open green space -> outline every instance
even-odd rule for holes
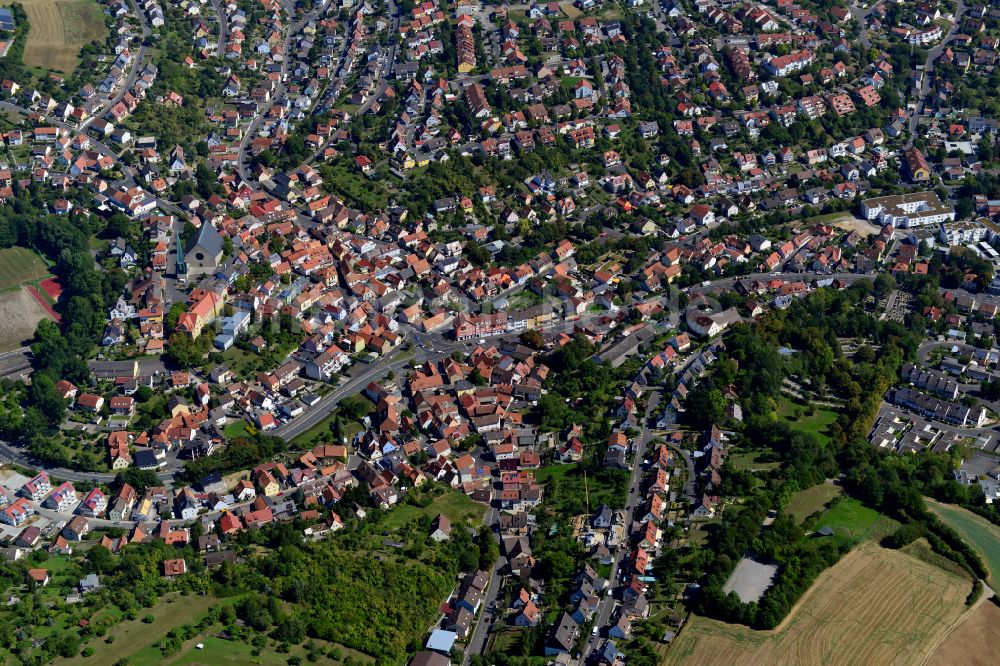
[[[830,439],[827,428],[836,421],[837,413],[830,409],[817,406],[812,406],[813,414],[808,414],[809,408],[798,404],[783,395],[779,400],[776,412],[779,419],[786,421],[793,429],[814,434],[822,443],[828,443]]]
[[[124,658],[128,659],[129,665],[162,663],[162,653],[154,645],[170,631],[188,623],[197,623],[210,607],[219,600],[211,596],[173,594],[163,598],[156,606],[143,612],[141,618],[151,614],[155,620],[148,624],[141,619],[120,621],[108,630],[105,638],[94,638],[85,645],[95,650],[90,658],[78,657],[66,660],[66,664],[113,664]],[[108,643],[106,637],[113,637],[113,642]]]
[[[152,663],[174,666],[189,666],[209,664],[214,666],[256,664],[264,666],[287,666],[291,657],[299,657],[305,664],[312,661],[307,656],[309,651],[301,646],[292,646],[286,654],[271,648],[256,649],[247,643],[229,640],[215,636],[200,636],[186,642],[181,651],[175,656],[165,659],[161,659]],[[328,655],[320,658],[316,663],[343,663],[328,656],[331,652],[357,661],[370,662],[372,658],[359,652],[339,646],[333,646],[323,641],[311,640],[310,642]],[[133,664],[141,664],[136,660],[129,660]],[[198,649],[199,642],[202,646]]]
[[[234,372],[237,376],[245,378],[254,372],[258,364],[259,360],[259,356],[234,346],[223,352],[223,357],[224,361],[230,370]]]
[[[728,458],[728,462],[735,470],[769,471],[780,467],[780,462],[766,459],[770,456],[769,452],[755,451],[739,451],[731,454]]]
[[[323,176],[325,189],[330,192],[337,194],[363,208],[378,209],[385,207],[389,198],[389,194],[384,184],[366,177],[345,163],[322,165],[318,169]]]
[[[835,535],[853,542],[857,542],[867,539],[878,539],[892,532],[898,525],[897,521],[882,515],[877,511],[865,506],[858,500],[851,498],[847,498],[838,502],[824,513],[816,522],[814,527],[815,531],[827,527],[834,531]]]
[[[972,576],[968,571],[953,561],[933,550],[926,538],[920,537],[913,542],[903,547],[901,551],[923,561],[934,565],[957,576],[970,579],[971,581]]]
[[[0,290],[6,289],[28,283],[37,281],[49,275],[48,269],[43,259],[34,251],[20,247],[0,248]]]
[[[566,475],[577,468],[578,463],[571,463],[569,464],[554,464],[539,468],[535,472],[535,478],[538,483],[543,484],[547,483],[555,479],[564,479]]]
[[[289,448],[296,449],[306,448],[319,443],[321,439],[328,442],[335,441],[334,434],[330,427],[339,419],[340,427],[340,437],[347,439],[349,444],[351,438],[364,429],[360,419],[375,412],[376,406],[361,393],[341,399],[337,404],[337,409],[308,429],[291,440]]]
[[[249,425],[245,420],[239,419],[227,425],[224,429],[223,433],[227,439],[231,439],[250,436]]]
[[[789,503],[784,512],[791,515],[797,523],[801,523],[810,515],[824,509],[831,500],[842,495],[843,491],[841,487],[830,483],[822,483],[793,494]]]
[[[1000,580],[1000,529],[989,521],[961,507],[953,505],[940,503],[930,499],[926,499],[927,507],[946,524],[956,530],[964,540],[974,548],[980,555],[990,573],[990,583]]]
[[[409,522],[422,516],[427,516],[432,519],[442,513],[448,517],[453,525],[466,523],[477,526],[482,524],[486,506],[475,502],[466,495],[458,492],[447,492],[434,498],[428,506],[423,507],[410,504],[401,504],[393,508],[383,522],[383,526],[387,529],[398,529]]]
[[[290,441],[290,448],[294,450],[304,448],[310,445],[314,439],[322,435],[328,440],[332,439],[332,435],[330,431],[330,425],[337,416],[333,413],[319,421],[312,427],[298,435]]]

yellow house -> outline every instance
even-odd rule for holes
[[[263,494],[267,497],[272,497],[277,495],[280,491],[280,485],[271,473],[265,470],[261,470],[257,477],[257,484]]]
[[[196,290],[192,296],[190,309],[178,319],[177,329],[189,334],[193,338],[197,338],[205,326],[215,320],[220,314],[225,303],[225,298],[214,292],[205,290]]]

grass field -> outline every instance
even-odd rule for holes
[[[398,529],[409,522],[422,516],[428,516],[432,519],[442,513],[448,516],[453,525],[468,523],[477,526],[482,524],[486,506],[475,502],[466,495],[458,492],[448,492],[437,497],[426,508],[408,504],[400,504],[392,508],[383,524],[388,529]]]
[[[313,444],[313,440],[318,438],[325,441],[332,441],[333,437],[330,430],[330,425],[336,416],[332,413],[318,422],[312,427],[293,438],[290,442],[291,448],[304,448],[309,447]],[[364,430],[364,426],[359,422],[348,422],[342,429],[343,436],[347,438],[349,444],[355,435]]]
[[[139,619],[131,621],[122,621],[108,630],[107,636],[114,636],[114,642],[109,644],[103,638],[94,638],[86,645],[94,649],[94,654],[88,658],[79,657],[61,662],[69,664],[112,664],[123,658],[128,658],[130,664],[160,663],[162,657],[160,651],[152,646],[170,631],[187,623],[197,623],[213,604],[218,601],[215,597],[195,595],[182,596],[174,594],[163,598],[155,607],[142,613],[141,617],[152,614],[156,621],[148,624]]]
[[[974,608],[961,622],[937,647],[931,654],[926,666],[953,666],[958,663],[967,666],[985,666],[996,663],[996,649],[1000,642],[1000,607],[988,601],[984,601]]]
[[[890,533],[898,527],[898,523],[890,518],[883,516],[878,512],[865,506],[855,499],[848,498],[843,500],[824,513],[815,524],[816,531],[827,526],[838,536],[855,542],[870,538],[879,539]]]
[[[827,430],[828,426],[836,421],[837,413],[829,409],[814,406],[814,412],[811,416],[805,413],[806,408],[795,403],[786,397],[782,397],[778,402],[777,415],[779,420],[783,419],[794,429],[811,433],[817,436],[821,442],[828,443],[830,439]],[[802,411],[802,416],[797,417],[795,411],[799,407]]]
[[[560,85],[564,88],[573,89],[576,84],[580,82],[585,77],[569,76],[565,76],[560,79]]]
[[[763,452],[757,451],[748,451],[746,452],[734,452],[728,458],[728,462],[735,470],[765,471],[769,471],[780,467],[780,462],[760,460],[768,456]]]
[[[810,488],[794,493],[785,512],[793,517],[797,523],[801,523],[807,517],[815,512],[823,510],[831,500],[843,494],[842,487],[829,483],[822,483]]]
[[[990,574],[988,582],[992,584],[1000,580],[1000,529],[987,520],[967,510],[957,506],[940,503],[930,499],[926,499],[927,506],[933,512],[944,522],[958,532],[962,538],[976,550],[983,560]]]
[[[789,664],[829,665],[850,664],[865,665],[918,663],[961,617],[971,583],[899,551],[884,549],[873,544],[865,544],[855,549],[821,575],[781,625],[773,631],[758,631],[696,616],[683,628],[666,653],[663,665],[724,664],[728,665]]]
[[[972,580],[972,575],[956,563],[933,550],[926,538],[921,537],[901,549],[905,553],[943,569],[958,576]]]
[[[579,465],[576,463],[568,464],[554,464],[539,468],[535,472],[535,479],[540,484],[544,484],[556,479],[564,479],[568,473],[575,469]]]
[[[0,292],[0,352],[9,351],[22,347],[32,338],[39,322],[49,315],[39,302],[24,289],[20,289]]]
[[[229,424],[224,428],[223,433],[227,439],[230,439],[249,436],[248,424],[244,419],[239,419]]]
[[[23,56],[25,65],[69,73],[76,69],[80,47],[93,41],[105,39],[106,30],[102,9],[95,0],[16,0],[24,7],[30,26]],[[1,5],[12,5],[14,0],[0,0]]]
[[[38,281],[49,275],[48,268],[42,258],[32,250],[20,247],[0,248],[0,290],[5,290],[24,284]]]
[[[307,651],[301,646],[292,646],[287,653],[280,653],[273,649],[265,648],[255,655],[253,647],[245,643],[227,640],[212,636],[199,636],[187,642],[179,653],[169,658],[156,660],[150,663],[174,666],[210,665],[215,666],[257,664],[264,666],[286,666],[289,662],[290,657],[297,656],[305,663],[310,663],[306,657]],[[359,652],[338,646],[342,656],[349,656],[356,662],[370,663],[372,658]],[[326,664],[336,663],[333,659],[321,657],[317,663]],[[325,649],[329,647],[325,642],[316,640],[310,642]],[[130,663],[140,666],[145,662],[132,660]],[[197,648],[198,643],[203,645],[202,649]]]

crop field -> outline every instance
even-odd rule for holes
[[[1000,607],[989,601],[983,601],[968,614],[961,622],[936,648],[925,663],[929,666],[951,666],[955,664],[962,664],[966,666],[985,666],[996,663],[996,649],[1000,642]]]
[[[76,68],[80,47],[96,40],[102,40],[106,32],[103,13],[99,4],[94,0],[16,0],[24,7],[30,26],[23,56],[25,65],[69,73]],[[15,0],[0,0],[1,5],[10,5]]]
[[[725,664],[733,666],[767,664],[833,665],[842,664],[875,665],[920,663],[960,619],[965,609],[964,600],[971,587],[969,581],[905,554],[867,543],[858,547],[821,575],[779,627],[771,631],[758,631],[696,616],[683,628],[665,654],[663,664]]]
[[[927,498],[926,503],[929,509],[937,515],[940,519],[959,533],[961,537],[979,553],[990,574],[988,582],[992,585],[1000,580],[1000,529],[987,520],[961,507],[937,502]]]
[[[10,351],[24,346],[34,335],[38,322],[47,317],[47,312],[34,297],[23,288],[0,292],[0,352]]]

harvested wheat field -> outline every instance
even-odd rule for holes
[[[47,312],[37,300],[23,288],[0,292],[0,352],[8,351],[19,348],[26,344],[34,335],[38,322],[47,317]]]
[[[901,552],[866,543],[859,546],[821,575],[780,626],[772,631],[755,631],[739,626],[694,616],[665,653],[664,664],[719,664],[756,666],[760,664],[794,664],[803,666],[905,664],[919,663],[957,622],[965,611],[964,601],[971,588],[969,581]]]
[[[997,652],[1000,647],[1000,607],[988,600],[983,600],[935,649],[925,663],[929,666],[985,666],[997,663]]]
[[[95,0],[16,0],[25,10],[30,25],[23,55],[24,65],[68,73],[76,68],[79,53],[82,46],[96,40],[103,40],[106,33],[103,10]],[[0,5],[11,5],[15,0],[0,0]]]

